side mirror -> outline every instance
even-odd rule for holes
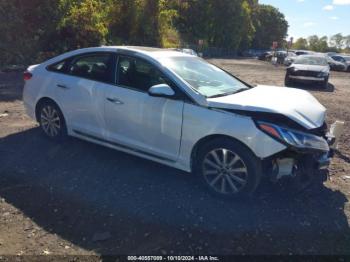
[[[168,85],[166,84],[159,84],[151,87],[150,88],[148,91],[148,93],[150,96],[159,97],[173,97],[175,94],[174,90]]]

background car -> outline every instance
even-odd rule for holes
[[[271,61],[271,60],[273,56],[273,52],[271,51],[268,51],[261,53],[258,57],[259,60],[264,61]]]
[[[331,57],[330,56],[326,56],[326,58],[331,70],[334,71],[346,71],[347,65],[346,65],[343,63],[335,60]]]
[[[290,66],[292,64],[297,57],[298,56],[294,53],[296,52],[291,51],[288,51],[287,56],[285,58],[283,63],[285,64],[283,65]]]
[[[332,58],[332,59],[343,64],[344,64],[345,68],[344,71],[350,71],[350,58],[349,56],[347,61],[346,58],[344,56],[340,55],[334,55],[330,57]]]
[[[192,49],[184,48],[182,49],[176,49],[177,51],[187,54],[195,56],[198,56],[198,53]]]
[[[324,56],[314,55],[301,55],[296,58],[293,63],[287,69],[285,77],[285,86],[291,86],[295,82],[306,82],[304,83],[316,82],[320,83],[323,88],[327,88],[328,84],[329,74],[330,69],[327,60]]]
[[[303,50],[297,50],[294,52],[297,56],[302,55],[311,55],[315,53],[313,51]]]
[[[346,63],[348,66],[347,71],[350,72],[350,55],[343,55],[344,60],[345,58]]]

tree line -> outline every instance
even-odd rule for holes
[[[137,45],[167,47],[180,47],[187,44],[197,46],[201,39],[202,48],[212,47],[229,49],[236,52],[250,48],[269,48],[273,41],[283,42],[287,34],[288,24],[283,14],[273,6],[259,4],[257,0],[112,0],[0,0],[0,64],[13,63],[30,63],[39,62],[46,58],[66,51],[84,47],[104,45]]]
[[[319,52],[345,52],[350,53],[350,35],[344,36],[340,33],[334,35],[329,38],[327,36],[319,37],[317,35],[313,35],[307,38],[299,38],[294,42],[293,47],[294,49],[309,50]]]

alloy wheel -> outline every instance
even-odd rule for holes
[[[243,160],[237,154],[230,150],[223,148],[219,148],[213,150],[206,154],[203,161],[202,166],[202,173],[208,185],[217,192],[223,194],[236,194],[242,190],[247,183],[248,175],[248,171],[246,166]]]
[[[50,105],[47,105],[42,108],[40,117],[41,125],[44,131],[48,136],[53,137],[58,136],[60,132],[61,126],[61,120],[58,112],[54,107]]]

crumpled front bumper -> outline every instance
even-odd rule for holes
[[[333,126],[336,124],[332,125],[326,136],[326,140],[329,146],[329,151],[309,150],[293,150],[293,148],[276,157],[272,161],[272,165],[271,180],[276,181],[284,177],[305,177],[309,180],[313,180],[313,177],[318,176],[318,174],[323,173],[322,170],[326,170],[329,166],[332,158],[334,154],[334,150],[337,146],[337,142],[342,133],[344,123],[339,120],[341,128]]]
[[[332,148],[329,152],[322,155],[321,156],[321,157],[316,160],[316,168],[319,170],[324,170],[328,168],[330,164],[331,160],[331,159],[333,156],[333,150]]]
[[[330,130],[329,131],[326,136],[327,138],[327,142],[329,146],[330,150],[327,152],[321,155],[317,160],[318,169],[322,170],[323,169],[327,169],[334,154],[334,150],[337,146],[337,144],[341,135],[342,135],[344,126],[344,122],[340,121],[335,121],[331,126]]]
[[[294,80],[307,81],[323,81],[327,78],[325,77],[320,77],[304,76],[297,76],[291,75],[288,77]]]

